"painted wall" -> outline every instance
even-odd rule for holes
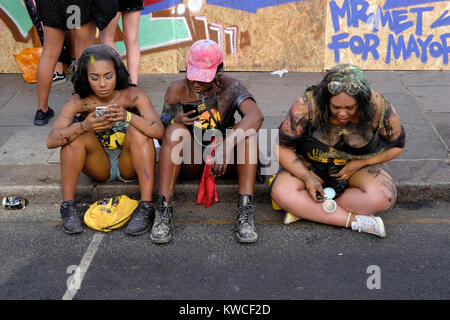
[[[381,70],[449,70],[450,24],[450,0],[243,0],[145,0],[145,7],[141,16],[139,39],[142,53],[141,73],[174,73],[185,69],[187,52],[190,45],[198,39],[207,38],[217,41],[225,53],[225,70],[256,71],[271,71],[281,69],[310,72],[323,71],[338,63],[349,62],[359,65],[364,69]],[[0,72],[21,72],[12,55],[18,53],[25,47],[39,46],[40,43],[22,0],[0,0]],[[125,54],[125,49],[121,36],[121,23],[116,36],[118,50]]]
[[[327,7],[327,18],[325,67],[328,68],[337,62],[346,61],[351,61],[366,69],[414,69],[449,70],[448,59],[450,51],[450,2],[442,0],[380,0],[376,1],[356,0],[331,0]]]

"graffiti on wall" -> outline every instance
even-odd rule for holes
[[[202,39],[210,39],[216,41],[220,47],[228,54],[233,54],[237,60],[238,44],[242,48],[250,45],[249,37],[247,32],[241,32],[236,25],[229,25],[225,26],[208,20],[206,16],[195,15],[202,9],[203,4],[203,0],[190,0],[186,1],[178,0],[144,0],[145,7],[141,14],[139,41],[141,49],[144,53],[155,51],[166,50],[175,46],[188,46],[197,40]],[[239,0],[206,0],[206,4],[218,6],[255,13],[260,8],[280,5],[285,3],[303,1],[305,0],[249,0],[245,1]],[[121,54],[125,53],[125,46],[122,40],[115,44]],[[158,29],[158,33],[150,31]]]
[[[30,30],[33,26],[33,24],[27,10],[24,5],[22,1],[0,0],[0,17],[11,31],[15,40],[19,42],[27,42],[30,37]]]
[[[254,1],[244,0],[206,0],[207,4],[220,6],[233,9],[245,11],[253,13],[256,13],[259,8],[269,7],[279,5],[292,2],[305,1],[303,0],[258,0]]]
[[[319,15],[316,39],[320,50],[325,50],[326,61],[340,62],[347,59],[363,60],[377,68],[383,68],[389,63],[393,68],[401,62],[406,62],[408,68],[418,66],[435,67],[448,66],[450,29],[450,0],[328,0],[320,2],[327,8],[309,12]],[[233,10],[240,10],[237,16],[246,18],[258,13],[264,8],[298,2],[310,3],[305,8],[313,7],[316,0],[144,0],[145,7],[141,13],[139,42],[142,54],[171,50],[175,48],[188,47],[195,41],[201,39],[210,39],[216,41],[226,54],[233,56],[238,63],[239,51],[250,46],[257,48],[265,39],[255,40],[251,37],[265,37],[254,30],[256,26],[238,22],[227,23],[226,15],[233,16]],[[16,42],[27,43],[31,38],[35,46],[40,45],[35,36],[32,22],[25,7],[24,0],[0,0],[0,18],[3,22],[0,29],[6,27],[10,31]],[[116,34],[116,46],[122,55],[126,52],[122,34],[122,23],[120,22]],[[327,24],[324,43],[321,34],[324,20]],[[283,45],[283,35],[276,34],[273,39],[280,39],[279,44]],[[254,20],[258,23],[266,20],[261,18],[262,13]],[[273,14],[269,12],[267,21],[273,20]]]
[[[386,0],[383,8],[379,5],[375,8],[366,0],[344,0],[340,5],[333,0],[328,3],[331,17],[333,34],[327,48],[332,51],[336,62],[341,61],[341,55],[344,50],[362,58],[363,60],[372,59],[376,60],[383,59],[386,64],[396,61],[407,61],[411,59],[418,59],[422,64],[433,59],[437,59],[444,64],[448,64],[450,49],[449,41],[450,37],[449,29],[450,23],[450,15],[449,10],[439,9],[443,12],[436,12],[436,7],[432,4],[449,0]],[[363,36],[351,33],[351,29],[360,30],[367,30]],[[341,27],[341,22],[346,22],[348,32],[342,32]],[[424,23],[428,15],[433,18],[431,23]],[[379,32],[382,28],[385,32]]]
[[[141,16],[140,25],[139,40],[140,48],[143,53],[147,53],[167,50],[176,47],[190,46],[195,41],[201,39],[210,39],[216,41],[221,48],[227,53],[237,55],[237,46],[239,33],[238,27],[234,25],[224,25],[209,21],[207,17],[202,15],[194,15],[189,8],[181,4],[176,7],[155,12],[150,12]],[[124,43],[120,40],[115,43],[120,53],[124,54],[126,50]],[[121,20],[118,27],[122,28]],[[158,30],[158,32],[153,32],[153,30]],[[245,33],[241,36],[245,38]]]
[[[235,25],[225,25],[209,21],[208,17],[198,14],[204,4],[202,0],[144,0],[144,8],[141,13],[139,41],[142,54],[167,50],[177,47],[189,46],[195,41],[201,39],[210,39],[216,41],[227,54],[233,54],[237,60],[238,42],[241,48],[250,45],[249,32],[242,31]],[[16,41],[23,42],[28,42],[33,25],[22,0],[0,0],[0,17],[8,27]],[[245,1],[237,0],[206,0],[206,4],[224,7],[254,13],[261,8],[275,6],[291,2],[303,1],[305,0],[249,0]],[[121,54],[125,54],[126,50],[121,34],[122,26],[121,20],[119,24],[120,32],[118,32],[116,46]]]

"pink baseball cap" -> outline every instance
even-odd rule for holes
[[[187,74],[187,78],[192,81],[211,82],[214,78],[218,67],[223,61],[223,54],[217,43],[211,40],[199,40],[194,43],[190,49],[188,57]]]

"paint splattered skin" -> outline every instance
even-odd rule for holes
[[[289,193],[291,185],[298,185],[305,189],[307,194],[315,201],[319,202],[315,196],[316,191],[323,192],[324,185],[342,183],[347,185],[342,192],[338,206],[346,212],[351,211],[355,213],[374,214],[388,209],[395,203],[397,196],[395,185],[384,164],[398,156],[402,152],[402,147],[395,147],[397,139],[401,141],[402,133],[402,127],[397,113],[394,107],[378,92],[372,91],[371,96],[374,109],[374,116],[368,128],[373,130],[368,134],[361,133],[356,124],[349,121],[334,125],[329,122],[329,129],[326,133],[320,132],[315,127],[317,107],[313,98],[307,93],[296,100],[289,110],[283,122],[280,126],[279,155],[279,162],[282,168],[277,175],[277,179],[273,184],[277,191],[276,195]],[[369,147],[358,150],[363,154],[351,154],[338,149],[342,142],[353,148]],[[377,140],[372,138],[376,134],[393,144],[378,144]],[[352,189],[371,190],[371,194],[347,192]],[[309,134],[309,110],[311,110],[312,128],[312,138]],[[331,173],[329,169],[335,166],[340,163],[339,171]],[[312,204],[304,212],[310,212],[316,207]],[[301,217],[303,212],[299,209],[295,215]],[[303,195],[301,188],[294,196]],[[356,113],[355,119],[359,119],[360,113]],[[385,110],[383,115],[383,105],[385,105]]]
[[[141,89],[134,87],[130,87],[120,90],[115,90],[113,94],[106,99],[101,99],[95,95],[82,99],[78,94],[74,94],[63,106],[61,111],[51,131],[47,140],[49,147],[58,147],[68,144],[86,131],[87,127],[82,128],[81,122],[76,123],[72,123],[76,114],[81,114],[86,118],[89,114],[94,113],[97,106],[114,105],[122,106],[125,110],[134,113],[134,118],[133,125],[140,131],[149,137],[161,139],[164,131],[162,124],[158,116],[153,107],[149,98]],[[99,132],[104,131],[117,121],[105,121],[103,126],[98,126],[94,131]]]
[[[252,95],[248,92],[246,88],[236,80],[224,75],[219,76],[218,84],[205,93],[206,103],[211,109],[218,108],[211,113],[219,112],[216,116],[221,122],[221,129],[231,128],[234,124],[234,119],[231,115],[238,111],[241,104],[244,100],[249,99],[254,100]],[[166,91],[165,102],[161,116],[162,121],[165,125],[169,125],[172,120],[178,115],[183,112],[182,104],[190,103],[201,102],[199,95],[189,89],[189,86],[186,80],[179,80],[172,83]],[[209,116],[203,116],[203,121],[213,124]],[[214,96],[214,91],[217,96],[217,105],[215,105]]]
[[[379,135],[390,142],[394,141],[400,136],[402,129],[400,119],[397,112],[390,102],[377,92],[372,90],[372,100],[375,111],[375,116],[371,126],[374,132],[370,132],[364,137],[358,129],[356,123],[349,123],[342,125],[330,125],[330,131],[327,133],[313,131],[313,136],[322,142],[330,146],[335,146],[338,142],[342,140],[348,145],[355,148],[359,148],[364,146],[370,141],[380,122],[382,111],[383,100],[386,100],[386,108]],[[312,112],[313,126],[316,113],[317,106],[312,99],[307,99],[305,95],[297,99],[292,106],[280,128],[281,130],[280,139],[287,144],[291,144],[295,139],[304,135],[307,131],[309,120],[309,110],[307,101],[309,101]]]

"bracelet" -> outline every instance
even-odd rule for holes
[[[88,132],[83,128],[82,123],[80,120],[79,124],[80,122],[80,126],[83,131],[83,133]]]
[[[125,120],[128,124],[130,122],[131,118],[131,114],[128,110],[127,113],[126,120]]]
[[[348,228],[349,227],[349,223],[352,213],[350,212],[348,212],[347,220],[346,221],[345,228]]]

